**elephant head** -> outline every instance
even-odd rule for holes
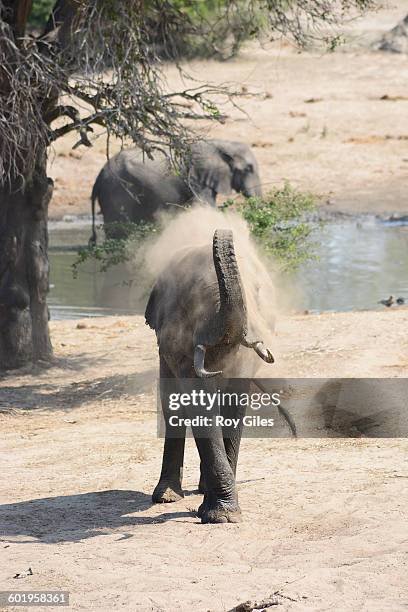
[[[259,340],[250,340],[247,336],[247,313],[245,296],[234,250],[233,237],[231,230],[216,230],[213,239],[213,259],[218,281],[220,301],[220,306],[215,315],[203,320],[196,331],[194,339],[194,366],[196,374],[200,377],[211,377],[221,374],[221,371],[206,371],[205,366],[205,357],[207,349],[213,347],[241,345],[253,349],[266,363],[273,363],[274,359],[269,349],[264,348],[263,343]]]
[[[261,183],[257,161],[249,146],[244,143],[219,140],[213,140],[212,143],[215,147],[223,161],[228,165],[231,177],[231,187],[229,193],[231,189],[248,197],[262,197]]]
[[[233,190],[247,197],[262,197],[261,182],[257,162],[249,146],[243,143],[220,140],[211,140],[209,141],[201,141],[192,146],[192,169],[190,174],[193,190],[197,195],[204,194],[208,191],[212,194],[212,199],[216,198],[217,192],[228,196]]]

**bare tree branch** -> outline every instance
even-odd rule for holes
[[[59,118],[65,116],[69,117],[73,121],[79,121],[80,117],[78,109],[72,106],[66,105],[62,105],[54,108],[47,114],[44,117],[45,122],[49,124]]]
[[[105,127],[109,136],[113,135],[121,140],[130,139],[150,156],[158,149],[169,150],[172,162],[176,163],[184,156],[193,137],[184,120],[206,118],[222,121],[224,117],[213,100],[221,95],[226,100],[237,94],[226,87],[202,85],[174,93],[168,92],[161,70],[160,55],[153,38],[158,35],[169,54],[177,54],[180,35],[206,41],[213,48],[216,41],[233,31],[233,50],[248,36],[291,35],[300,46],[317,36],[328,37],[328,31],[353,11],[368,8],[375,0],[226,0],[216,3],[211,19],[203,9],[204,2],[191,2],[186,10],[181,10],[179,0],[130,0],[123,2],[108,0],[57,0],[42,36],[18,38],[13,34],[24,32],[31,0],[0,0],[0,183],[8,178],[29,174],[35,166],[37,156],[50,142],[74,130],[79,132],[79,144],[90,146],[91,124],[97,123]],[[49,124],[63,114],[72,121],[51,131]]]
[[[73,131],[78,131],[80,135],[80,139],[79,144],[83,144],[87,146],[92,146],[92,145],[87,136],[87,132],[93,132],[92,124],[96,124],[106,126],[102,116],[97,113],[91,115],[83,119],[81,119],[77,111],[75,119],[72,123],[63,126],[52,131],[50,138],[53,141]]]

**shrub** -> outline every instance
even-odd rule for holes
[[[314,227],[306,216],[315,210],[315,199],[311,194],[298,191],[292,187],[288,182],[283,187],[271,191],[264,198],[248,198],[241,202],[230,200],[226,201],[221,210],[234,209],[243,217],[248,224],[252,235],[266,255],[274,259],[284,271],[295,269],[303,262],[314,257],[313,250],[314,243],[309,239]],[[141,241],[155,233],[160,232],[160,227],[152,223],[123,223],[119,224],[110,224],[110,229],[119,230],[123,234],[123,238],[117,239],[106,239],[100,244],[79,249],[77,260],[73,264],[74,277],[78,274],[80,265],[89,259],[93,259],[100,262],[100,270],[105,271],[111,266],[128,261],[135,251],[134,245],[140,245]]]
[[[76,260],[72,265],[73,275],[76,279],[80,266],[87,261],[92,259],[100,263],[100,271],[105,272],[112,266],[129,261],[133,243],[139,244],[146,238],[159,231],[158,226],[152,223],[145,223],[115,223],[109,224],[111,230],[119,230],[123,237],[119,239],[106,238],[102,243],[80,248]]]
[[[313,250],[314,243],[309,239],[313,229],[313,225],[307,217],[316,209],[315,199],[311,194],[297,191],[287,181],[283,187],[272,190],[263,197],[254,197],[248,198],[238,204],[231,200],[227,201],[224,205],[225,210],[232,207],[240,213],[248,224],[252,235],[265,253],[279,263],[283,269],[288,270],[296,268],[303,262],[314,257]]]

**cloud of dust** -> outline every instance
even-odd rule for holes
[[[155,279],[181,249],[206,245],[212,245],[213,234],[216,229],[229,229],[233,230],[235,252],[247,302],[249,335],[255,339],[261,339],[269,343],[273,333],[277,308],[274,281],[274,274],[270,262],[265,263],[250,236],[249,229],[244,220],[234,211],[222,212],[207,205],[197,204],[186,211],[172,217],[168,213],[164,213],[159,220],[165,229],[160,235],[147,243],[144,248],[143,259],[150,275]]]

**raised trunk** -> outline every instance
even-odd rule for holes
[[[213,241],[213,258],[218,281],[220,296],[219,332],[224,341],[228,343],[235,341],[239,341],[246,334],[247,328],[247,315],[245,298],[240,275],[235,255],[232,232],[229,230],[216,230]]]
[[[46,302],[49,275],[48,250],[48,233],[47,228],[48,206],[52,193],[52,181],[46,177],[46,157],[44,151],[32,175],[8,183],[0,187],[0,370],[23,366],[34,360],[50,360],[52,351],[48,328],[48,310]]]

